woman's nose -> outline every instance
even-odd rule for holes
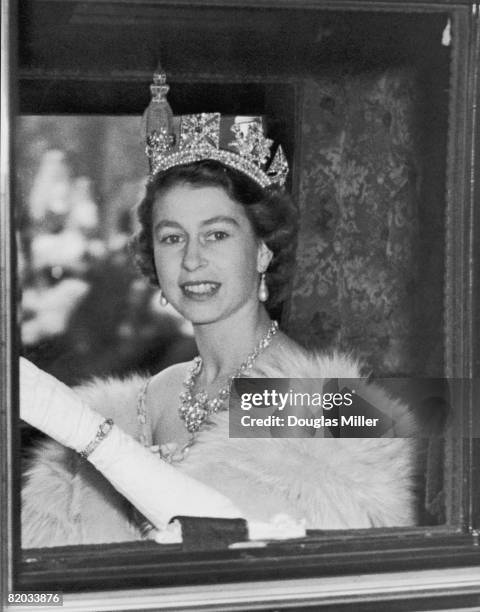
[[[199,241],[195,240],[190,240],[186,243],[183,260],[183,265],[185,269],[189,271],[193,271],[202,266],[206,263],[205,259],[203,255],[203,251],[202,246]]]

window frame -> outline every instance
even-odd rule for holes
[[[14,0],[2,0],[1,160],[0,253],[0,478],[0,597],[13,590],[65,589],[67,609],[181,609],[197,609],[201,600],[207,609],[236,609],[240,606],[326,605],[338,609],[373,610],[395,600],[407,610],[428,598],[430,610],[448,603],[453,596],[455,605],[470,605],[480,594],[475,574],[480,564],[480,444],[471,434],[479,420],[473,384],[465,387],[465,416],[460,434],[464,439],[463,449],[457,448],[457,469],[449,471],[452,497],[459,501],[451,507],[457,525],[422,528],[331,532],[300,542],[277,543],[264,548],[214,552],[189,552],[189,558],[173,546],[159,563],[156,545],[144,543],[19,551],[19,496],[13,491],[20,474],[14,451],[19,447],[18,432],[16,343],[15,318],[15,262],[13,174],[14,161],[13,144],[14,118],[17,105],[16,55],[17,7]],[[413,0],[406,2],[392,0],[355,2],[351,1],[249,0],[244,2],[206,0],[202,6],[283,8],[423,12],[450,12],[459,41],[453,46],[448,150],[444,324],[446,377],[473,379],[480,374],[480,356],[478,334],[480,297],[478,288],[480,245],[475,245],[474,234],[480,226],[480,214],[473,204],[480,197],[478,153],[480,140],[476,109],[480,93],[478,80],[480,5],[472,2]],[[186,0],[158,1],[159,5],[180,7],[192,4]],[[288,580],[291,597],[286,593],[284,580]],[[124,583],[126,590],[113,588]],[[133,5],[147,2],[132,0]]]

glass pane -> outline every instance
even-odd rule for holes
[[[169,306],[162,307],[158,290],[148,284],[135,269],[128,246],[130,238],[137,228],[135,209],[145,192],[145,169],[139,117],[70,116],[22,116],[18,131],[18,183],[21,206],[19,241],[19,275],[22,287],[21,332],[24,354],[35,363],[70,386],[81,383],[93,376],[127,375],[133,372],[153,374],[173,363],[191,359],[195,353],[192,327]],[[420,523],[435,523],[439,520],[424,507],[426,473],[431,468],[432,454],[440,452],[437,446],[426,450],[414,479],[418,499],[416,512]],[[117,514],[127,512],[139,530],[144,519],[130,507],[126,510],[104,480],[92,470],[89,476],[100,505],[113,505]],[[298,265],[290,315],[292,335],[302,332],[301,321],[315,313],[318,304],[306,301],[299,310],[300,283],[306,280]],[[21,431],[26,456],[42,435],[25,425]],[[319,212],[314,195],[304,186],[310,208],[304,211],[304,222]],[[310,120],[308,113],[313,98],[324,100],[312,84],[306,88],[306,125]],[[409,180],[397,169],[406,167],[402,158],[392,172],[396,180],[404,186]],[[273,489],[263,510],[272,514],[279,502]],[[346,224],[342,240],[346,245],[359,228]],[[300,264],[302,250],[311,243],[304,231],[300,238]],[[331,518],[332,529],[348,525],[341,517]],[[320,225],[306,226],[315,229],[316,245],[322,245]],[[358,284],[368,294],[367,278],[359,276]],[[30,483],[24,491],[25,500],[35,493]],[[332,260],[318,253],[317,262],[327,263]],[[124,540],[140,537],[137,532],[121,536]],[[388,211],[379,211],[377,217],[390,216]],[[315,268],[318,274],[328,278],[321,267]],[[359,339],[365,342],[369,336],[360,332]],[[102,541],[109,541],[107,530],[102,535]],[[386,283],[392,292],[396,283]],[[352,191],[352,203],[359,196]],[[374,274],[374,267],[362,264]],[[402,373],[396,367],[389,374]],[[404,233],[409,236],[412,230],[408,226]],[[350,127],[344,123],[342,129],[345,133]],[[320,155],[324,170],[328,165]],[[67,536],[63,543],[75,542]],[[406,273],[401,269],[397,281]],[[335,250],[334,238],[328,241]],[[306,138],[303,146],[312,146]],[[317,341],[317,348],[327,348]],[[151,439],[154,445],[163,440]],[[306,164],[304,177],[309,177]],[[396,227],[405,225],[401,219]],[[379,299],[386,294],[378,291]]]
[[[288,141],[293,191],[298,195],[300,231],[295,273],[282,315],[290,336],[301,344],[324,351],[334,348],[353,353],[377,376],[388,377],[387,392],[408,402],[408,393],[394,377],[436,377],[418,391],[438,431],[446,418],[442,396],[445,274],[445,193],[450,65],[449,39],[440,36],[449,23],[446,15],[434,16],[431,29],[426,19],[411,30],[414,15],[397,16],[403,30],[417,42],[425,37],[435,46],[423,45],[417,57],[406,37],[382,42],[387,50],[380,54],[371,36],[351,41],[352,15],[343,14],[315,31],[317,44],[339,28],[341,53],[322,64],[320,46],[308,57],[299,81],[256,83],[253,89],[238,83],[184,83],[178,98],[186,109],[200,89],[204,98],[215,99],[210,93],[223,89],[223,104],[231,109],[232,101],[273,117],[270,127]],[[128,248],[129,236],[137,230],[134,209],[144,194],[146,168],[139,117],[31,115],[20,118],[18,132],[19,272],[22,289],[21,332],[25,356],[70,386],[95,376],[155,373],[174,363],[188,361],[196,352],[191,326],[168,306],[161,306],[159,293],[135,271]],[[320,529],[437,525],[446,523],[443,483],[443,442],[440,436],[421,447],[414,466],[402,472],[403,458],[408,466],[414,451],[406,444],[390,456],[358,451],[366,468],[352,476],[354,454],[325,453],[292,463],[268,445],[256,440],[255,466],[229,450],[215,463],[204,444],[205,455],[189,473],[243,500],[249,509],[262,503],[263,516],[273,516],[278,508],[296,508],[290,497],[308,481],[308,469],[315,463],[312,488],[319,509],[325,501],[339,511],[308,524],[310,536]],[[127,516],[134,529],[112,537],[100,511],[96,520],[104,529],[101,541],[139,539],[145,524],[141,516],[117,497],[109,485],[74,458],[74,473],[91,480],[98,508],[109,506],[114,517]],[[389,505],[391,484],[408,483],[412,514],[385,522],[376,515],[374,486],[386,485],[378,496]],[[153,427],[150,440],[137,427],[136,436],[165,459],[176,461],[176,450],[162,448],[171,440]],[[369,14],[363,17],[370,33],[380,29],[387,15]],[[208,543],[208,527],[193,524],[185,528],[206,538],[204,548],[217,547],[217,541]],[[25,426],[22,439],[28,452],[38,434]],[[140,424],[145,416],[139,388],[134,399]],[[363,521],[349,513],[350,496],[354,494]],[[272,463],[281,468],[281,485],[268,475]],[[170,431],[179,429],[178,408],[175,403]],[[178,404],[178,390],[190,380],[184,377],[173,385]],[[316,488],[317,465],[327,473]],[[327,493],[330,476],[339,485]],[[397,46],[399,52],[388,61],[388,51]],[[291,118],[281,116],[286,108]]]

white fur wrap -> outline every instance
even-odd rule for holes
[[[414,477],[416,468],[417,442],[412,438],[326,438],[320,439],[258,438],[232,439],[228,438],[228,413],[219,413],[215,418],[217,426],[200,433],[187,458],[178,468],[229,497],[251,520],[267,520],[281,511],[297,519],[306,519],[307,528],[332,529],[402,526],[415,525]],[[22,546],[33,547],[123,541],[140,539],[141,535],[135,522],[131,520],[132,508],[91,465],[81,460],[76,453],[50,440],[41,443],[32,453],[22,492]],[[140,434],[136,416],[136,404],[144,379],[137,376],[122,380],[96,380],[77,389],[85,402],[135,437]],[[283,354],[271,351],[269,359],[263,361],[262,369],[250,375],[261,377],[319,378],[359,378],[361,369],[354,360],[342,355],[314,355],[303,352]],[[403,424],[404,435],[414,431],[407,408],[372,384],[362,390],[362,396]]]

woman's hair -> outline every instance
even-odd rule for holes
[[[285,298],[295,258],[296,239],[298,219],[297,210],[289,196],[276,187],[263,188],[247,176],[214,160],[206,160],[173,167],[154,176],[153,180],[147,185],[146,194],[138,207],[137,214],[140,225],[139,231],[132,238],[131,245],[137,264],[142,272],[154,285],[158,286],[154,260],[152,221],[153,205],[157,197],[175,186],[184,184],[196,187],[213,186],[223,188],[231,199],[244,207],[245,212],[253,227],[256,236],[264,241],[273,254],[266,276],[266,280],[269,291],[269,298],[266,305],[269,310],[278,306]]]

